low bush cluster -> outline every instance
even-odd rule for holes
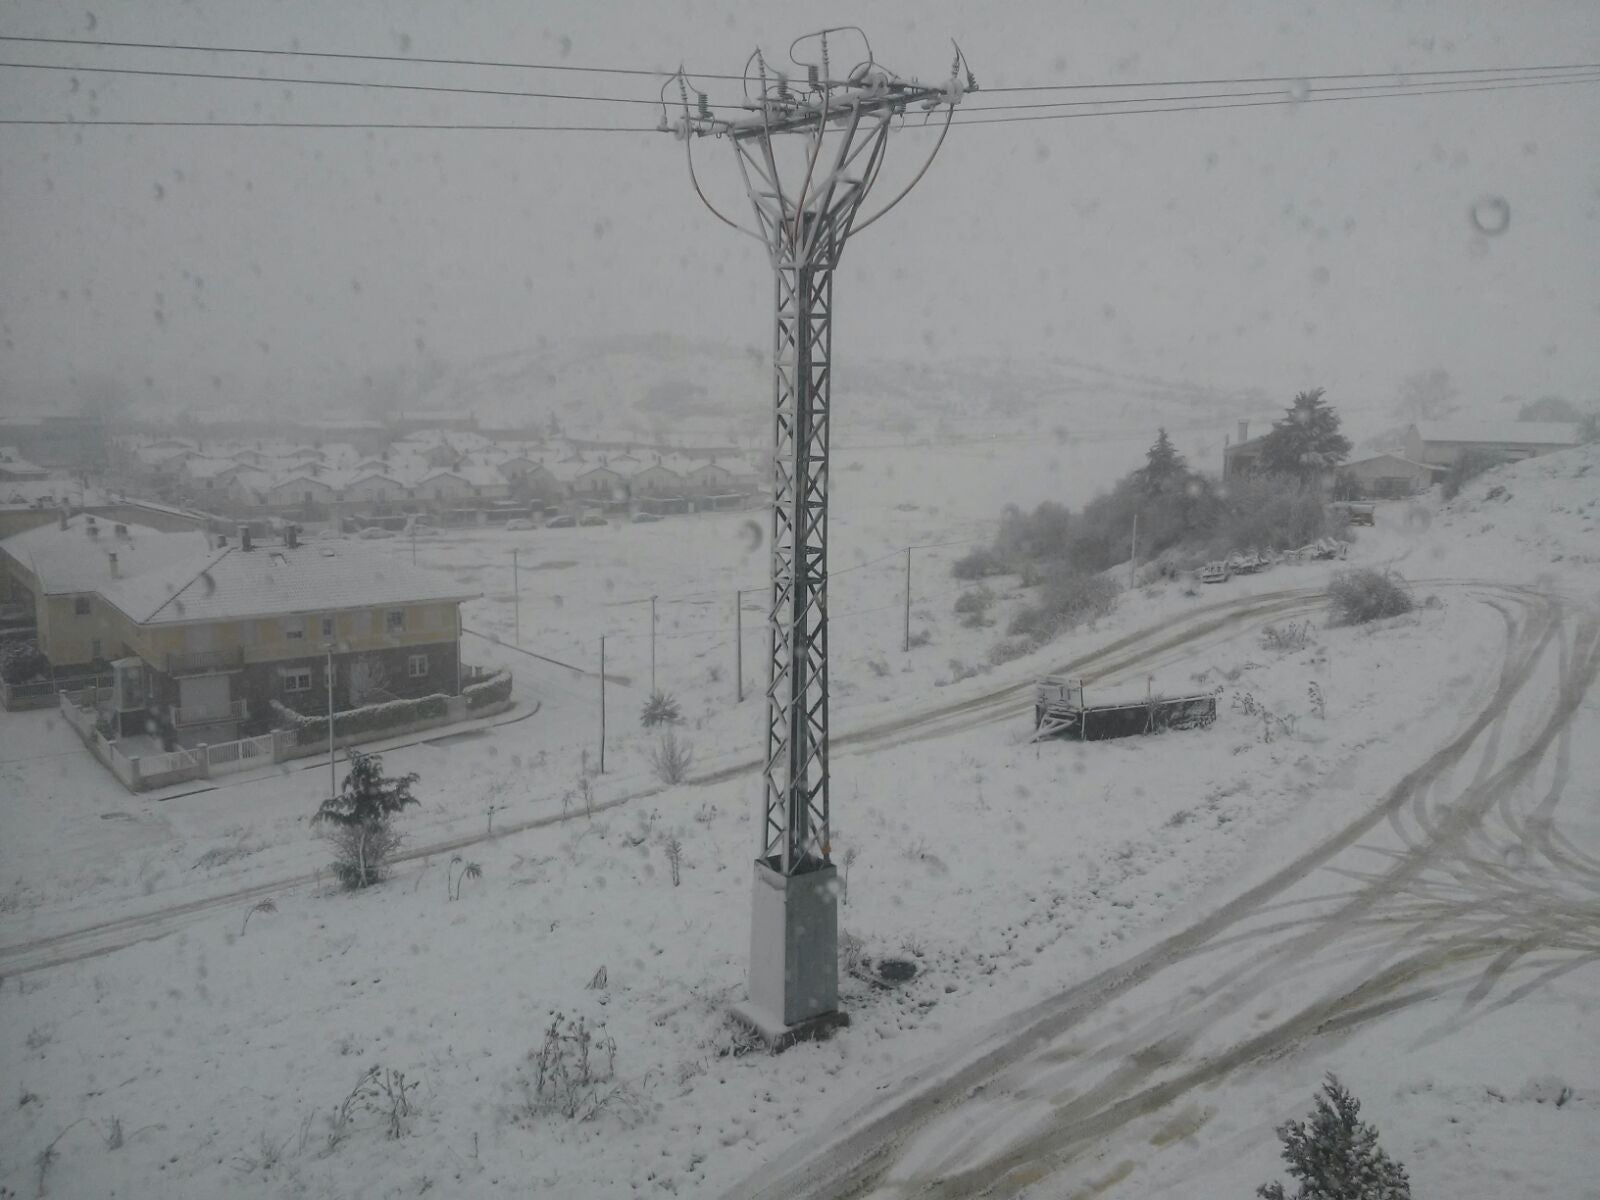
[[[49,677],[50,663],[33,639],[15,639],[0,645],[0,679],[9,684],[21,684]]]
[[[424,720],[436,719],[447,715],[449,698],[441,693],[413,699],[404,699],[338,711],[333,718],[335,738],[380,732]],[[299,713],[276,700],[271,700],[271,706],[280,728],[293,730],[297,745],[309,745],[324,740],[327,735],[327,716],[309,716]]]
[[[1038,602],[1017,612],[1008,626],[1008,636],[1042,642],[1081,623],[1103,616],[1114,607],[1117,591],[1116,584],[1100,575],[1063,570],[1054,573],[1042,583]]]
[[[995,599],[995,593],[987,587],[981,586],[973,590],[962,593],[954,602],[954,612],[960,617],[964,626],[976,628],[987,624],[987,614]]]
[[[512,685],[512,677],[509,671],[501,670],[477,682],[468,685],[462,689],[462,693],[466,698],[468,709],[475,710],[504,702],[510,698]]]
[[[1339,571],[1331,580],[1328,588],[1335,624],[1358,624],[1412,612],[1414,601],[1403,580],[1392,572],[1373,569]]]

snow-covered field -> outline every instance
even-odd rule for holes
[[[326,763],[163,798],[122,793],[49,713],[1,716],[0,1071],[17,1093],[0,1106],[0,1185],[21,1196],[749,1195],[773,1159],[803,1169],[901,1094],[1008,1037],[1058,995],[1156,946],[1359,819],[1503,685],[1509,630],[1537,605],[1510,585],[1535,585],[1587,613],[1600,583],[1600,456],[1588,449],[1509,468],[1473,482],[1455,504],[1388,505],[1351,558],[1395,565],[1430,602],[1410,616],[1356,629],[1328,628],[1316,596],[1329,566],[1285,567],[1188,596],[1177,584],[1140,590],[1108,618],[1023,659],[987,667],[1014,595],[1001,594],[996,628],[962,627],[948,566],[984,528],[1016,462],[929,451],[865,452],[837,475],[833,607],[835,858],[851,862],[840,918],[859,968],[844,981],[851,1029],[775,1059],[749,1050],[723,1013],[742,988],[753,834],[754,773],[762,669],[759,590],[745,597],[744,704],[734,703],[733,592],[762,585],[767,558],[750,513],[615,528],[455,534],[418,541],[418,557],[484,589],[466,611],[468,661],[513,665],[521,704],[499,723],[389,750],[386,768],[419,771],[422,806],[403,819],[416,854],[382,887],[352,898],[314,877],[327,856],[306,822],[327,782]],[[1037,1151],[1038,1174],[1007,1176],[997,1194],[1244,1195],[1276,1172],[1272,1124],[1304,1110],[1320,1073],[1333,1068],[1350,1082],[1425,1196],[1593,1195],[1583,1159],[1599,1127],[1600,989],[1580,947],[1593,944],[1597,701],[1587,694],[1562,741],[1570,785],[1541,883],[1572,910],[1570,968],[1494,1008],[1529,977],[1519,974],[1465,1020],[1469,982],[1372,1020],[1291,1038],[1110,1129],[1090,1154]],[[1025,1144],[1146,1030],[1187,1009],[1219,1011],[1195,1043],[1213,1062],[1377,944],[1298,967],[1278,999],[1227,1006],[1231,975],[1201,995],[1155,984],[1157,1001],[1110,1001],[1054,1064],[997,1080],[993,1108],[969,1103],[899,1160],[908,1188]],[[1029,742],[1027,680],[1069,662],[1099,686],[1223,688],[1214,728],[1091,746]],[[615,1040],[615,1071],[595,1120],[572,1122],[530,1104],[534,1053],[557,1011]],[[661,789],[636,715],[650,685],[649,595],[658,595],[657,682],[681,700],[701,782]],[[405,1073],[409,1109],[391,1128],[387,1098],[341,1105],[373,1066]],[[608,635],[608,770],[580,790],[582,764],[597,765],[598,637]],[[1429,827],[1425,805],[1361,835],[1378,862]],[[1073,502],[1132,465],[1108,452],[1071,465]],[[1321,867],[1252,936],[1350,879]],[[903,653],[904,546],[913,550],[913,630],[932,642]],[[1569,667],[1552,652],[1533,665],[1529,695],[1556,694]],[[919,974],[898,989],[875,985],[870,967],[885,956],[910,959]],[[1465,787],[1496,759],[1477,743],[1437,788]],[[1533,702],[1499,719],[1490,735],[1511,744],[1543,717]],[[521,566],[521,645],[571,669],[514,650],[510,550]],[[1248,936],[1213,961],[1252,966]],[[1507,804],[1504,829],[1524,833],[1528,814]],[[109,920],[125,923],[63,942],[50,939]],[[683,847],[679,885],[667,858],[671,838]],[[468,860],[483,873],[446,892]],[[146,932],[165,936],[85,958]],[[1294,624],[1288,647],[1261,636]]]

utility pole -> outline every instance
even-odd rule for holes
[[[905,551],[905,591],[903,651],[908,653],[910,648],[911,597],[911,555],[912,547],[908,546]]]
[[[334,676],[333,643],[326,643],[327,656],[326,671],[327,693],[330,784],[330,798],[338,795],[336,771],[336,754],[334,708]]]
[[[600,636],[600,702],[599,773],[603,774],[605,770],[606,718],[606,702],[605,635]]]
[[[1130,572],[1129,591],[1133,590],[1136,585],[1136,574],[1138,527],[1138,512],[1136,511],[1133,516],[1131,541],[1130,542]]]
[[[414,517],[410,524],[411,559],[412,565],[416,565],[417,558],[416,549],[416,525]]]
[[[518,550],[514,547],[511,552],[512,558],[513,586],[514,596],[514,644],[520,649],[520,594],[518,560]]]
[[[957,105],[977,85],[958,50],[944,83],[930,86],[899,78],[878,63],[863,32],[828,29],[798,39],[788,48],[795,75],[771,68],[759,49],[750,58],[730,116],[720,116],[680,70],[676,78],[681,115],[669,122],[664,84],[660,127],[682,140],[695,192],[718,219],[764,244],[774,273],[773,502],[770,531],[771,589],[763,814],[753,893],[748,1002],[733,1011],[775,1049],[848,1021],[838,1008],[836,870],[831,860],[828,748],[827,559],[826,541],[834,273],[847,240],[888,212],[917,184],[941,146]],[[942,107],[943,124],[922,165],[881,209],[863,216],[863,202],[878,178],[891,132],[914,110],[933,120]],[[712,205],[694,172],[693,145],[708,135],[731,145],[754,217],[754,229],[743,228]],[[843,65],[837,74],[830,63],[830,48]]]
[[[736,702],[741,703],[743,699],[742,674],[742,590],[736,590],[735,597],[735,626],[736,630],[735,645],[735,652]]]
[[[656,678],[656,662],[657,596],[653,594],[650,598],[650,644],[651,666],[651,696],[655,695],[657,691]]]

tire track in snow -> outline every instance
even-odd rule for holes
[[[1059,1170],[1085,1149],[1199,1086],[1314,1036],[1349,1029],[1470,984],[1464,1007],[1478,1003],[1521,955],[1541,941],[1557,943],[1586,928],[1592,941],[1568,946],[1573,956],[1534,980],[1600,960],[1591,936],[1600,907],[1556,914],[1536,936],[1477,923],[1452,936],[1450,919],[1477,913],[1482,899],[1469,896],[1439,912],[1425,912],[1412,937],[1374,936],[1368,928],[1381,905],[1406,897],[1428,868],[1451,863],[1486,814],[1543,764],[1552,744],[1564,745],[1572,718],[1600,672],[1600,620],[1593,611],[1582,613],[1573,653],[1565,653],[1560,602],[1523,588],[1486,589],[1525,608],[1529,615],[1509,638],[1498,680],[1487,700],[1459,733],[1406,775],[1368,813],[1187,929],[1005,1021],[956,1063],[928,1068],[906,1080],[896,1101],[871,1100],[840,1121],[834,1131],[809,1139],[729,1194],[746,1198],[858,1197],[882,1191],[900,1198],[1014,1194]],[[1250,978],[1225,977],[1200,993],[1206,1010],[1175,1028],[1163,1004],[1141,1030],[1100,1055],[1123,1061],[1087,1094],[1055,1100],[1042,1129],[1018,1139],[989,1163],[942,1172],[926,1162],[906,1177],[889,1178],[902,1150],[937,1121],[957,1122],[961,1104],[985,1092],[1049,1044],[1164,970],[1215,952],[1225,941],[1243,945],[1286,931],[1291,937],[1249,959]],[[1217,935],[1278,906],[1267,903],[1356,844],[1377,825],[1430,795],[1487,734],[1492,747],[1461,796],[1424,814],[1425,835],[1355,890],[1333,894],[1333,911],[1249,930],[1224,940]],[[1158,1079],[1211,1024],[1238,1009],[1262,980],[1328,950],[1336,938],[1351,932],[1372,941],[1343,952],[1345,957],[1369,962],[1352,986],[1317,998],[1287,1018],[1170,1078]],[[1509,706],[1525,693],[1543,656],[1558,641],[1563,645],[1561,681],[1548,714],[1506,761],[1494,766]],[[1539,810],[1552,813],[1566,779],[1560,769]],[[1370,961],[1411,945],[1421,946],[1396,961]],[[1527,983],[1497,1003],[1509,1003],[1533,985]],[[1437,983],[1420,981],[1453,969],[1455,974]]]

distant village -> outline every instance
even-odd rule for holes
[[[132,791],[156,788],[432,726],[489,717],[513,704],[511,675],[462,662],[460,605],[479,593],[369,540],[420,526],[498,525],[511,529],[656,520],[665,515],[743,507],[760,500],[759,472],[734,448],[575,441],[528,431],[480,431],[449,420],[406,428],[360,424],[283,430],[207,429],[183,437],[160,431],[109,430],[89,417],[48,417],[0,422],[0,708],[58,708],[89,750]]]

